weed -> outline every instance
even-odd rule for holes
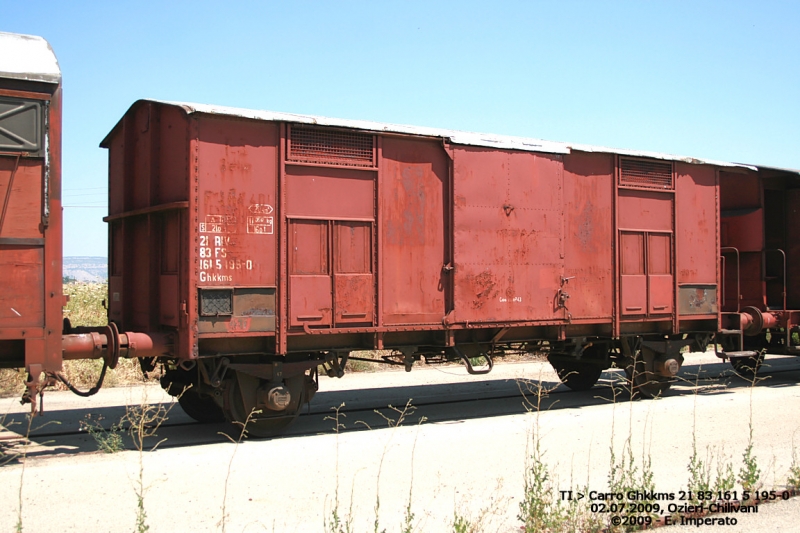
[[[498,478],[494,489],[480,494],[482,499],[487,499],[486,504],[475,513],[468,513],[458,506],[455,507],[453,517],[452,525],[454,533],[479,533],[485,531],[497,530],[497,527],[492,528],[494,519],[503,515],[511,497],[502,495],[504,482],[502,478]]]
[[[612,410],[610,457],[610,466],[608,478],[609,491],[613,493],[630,494],[651,494],[655,492],[655,487],[651,456],[647,443],[652,441],[652,434],[648,437],[648,430],[652,433],[652,423],[649,423],[649,412],[642,427],[643,433],[641,465],[637,464],[632,443],[632,435],[634,424],[633,414],[635,401],[634,386],[632,380],[627,379],[625,384],[626,392],[629,398],[628,405],[629,418],[628,422],[629,434],[625,440],[618,458],[615,446],[617,397],[619,393],[617,387],[612,387],[612,400],[614,406]],[[636,507],[630,506],[622,506],[615,516],[643,515],[635,511]],[[656,502],[649,498],[636,499],[637,504],[643,504],[644,509]],[[653,521],[659,516],[654,513],[646,513]],[[613,525],[613,517],[610,531],[618,531],[619,527]]]
[[[458,514],[458,512],[454,512],[453,527],[453,533],[473,533],[479,530],[465,517]]]
[[[481,512],[477,518],[468,517],[468,516],[462,513],[458,506],[455,506],[453,514],[453,519],[452,523],[453,533],[476,533],[483,530],[482,521],[482,515],[486,512],[487,508],[482,509]]]
[[[688,502],[692,504],[697,505],[701,503],[699,497],[701,493],[719,494],[732,491],[735,485],[736,479],[731,461],[727,461],[722,449],[718,450],[709,446],[706,447],[705,460],[699,455],[697,447],[697,401],[700,388],[698,381],[699,375],[695,377],[694,388],[694,399],[692,437],[692,454],[688,465],[689,477],[687,487],[687,491],[690,496]],[[714,474],[712,481],[712,465],[715,465]]]
[[[334,430],[336,435],[335,446],[335,470],[336,482],[333,506],[330,513],[330,520],[323,514],[323,526],[325,531],[331,533],[352,533],[352,510],[353,500],[352,487],[351,490],[350,507],[346,517],[341,517],[339,513],[339,438],[340,430],[345,429],[345,425],[340,421],[347,416],[340,410],[346,405],[342,403],[337,407],[330,408],[335,414],[325,417],[325,420],[330,420],[334,422]]]
[[[381,454],[381,458],[378,464],[378,472],[375,483],[375,506],[373,509],[375,514],[375,518],[372,524],[373,533],[386,533],[386,529],[380,529],[381,491],[381,472],[383,472],[383,463],[386,458],[386,453],[389,449],[391,443],[395,432],[393,431]],[[398,408],[390,404],[388,408],[396,414],[398,418],[393,418],[384,414],[380,411],[376,409],[374,413],[384,419],[389,427],[395,429],[401,426],[406,419],[418,409],[411,404],[411,399],[410,397],[403,408]],[[404,531],[413,531],[413,526],[414,514],[411,510],[411,499],[414,482],[413,464],[414,458],[414,451],[417,445],[416,437],[414,437],[414,447],[411,453],[412,468],[411,479],[411,486],[409,489],[408,498],[404,518]],[[362,424],[368,429],[372,429],[367,423],[362,420],[358,420],[355,424]],[[421,424],[427,419],[424,417],[420,417],[419,422]]]
[[[470,363],[473,367],[479,367],[483,366],[487,364],[486,359],[482,356],[478,356],[476,357],[472,357],[468,358]]]
[[[569,498],[564,514],[564,520],[560,530],[568,532],[598,533],[607,531],[605,519],[601,513],[592,513],[587,510],[585,503],[577,498]],[[591,491],[588,484],[576,488],[578,493],[587,494]]]
[[[655,492],[655,487],[649,454],[643,454],[641,467],[637,465],[631,442],[630,435],[625,441],[618,461],[612,444],[609,477],[609,491],[613,493],[626,494],[645,494]],[[621,516],[627,516],[633,514],[641,515],[630,510],[634,507],[624,505],[617,514]],[[653,499],[637,499],[637,504],[641,503],[645,506],[654,503]],[[618,529],[612,526],[612,530]]]
[[[465,512],[461,506],[456,506],[454,509],[452,525],[453,533],[479,533],[488,530],[493,519],[503,514],[511,497],[505,496],[500,496],[503,492],[503,479],[498,477],[494,490],[480,493],[482,498],[488,498],[486,505],[480,508],[476,514]]]
[[[23,492],[24,480],[28,456],[28,449],[31,444],[30,437],[32,430],[41,428],[51,424],[59,424],[55,421],[49,421],[36,428],[32,427],[34,414],[26,414],[27,423],[25,433],[21,444],[22,448],[22,452],[17,454],[10,454],[0,453],[0,466],[16,459],[20,461],[21,465],[18,493],[17,521],[15,525],[15,533],[21,533],[23,530]],[[5,423],[5,414],[0,421]]]
[[[379,463],[376,479],[376,500],[374,508],[374,512],[373,533],[385,533],[385,529],[381,530],[379,517],[380,511],[380,485],[381,475],[386,454],[394,437],[395,433],[394,430],[390,436],[389,440],[384,447]],[[416,409],[412,404],[412,399],[409,399],[403,408],[399,408],[389,405],[388,408],[396,414],[398,418],[393,418],[384,414],[378,410],[373,411],[383,418],[387,423],[388,427],[397,429],[396,428],[402,425],[406,418],[412,414]],[[410,514],[413,522],[413,514],[410,513],[410,494],[405,516],[407,520]],[[373,429],[368,424],[362,421],[357,421],[356,424],[362,424],[369,429]],[[424,417],[421,417],[420,423],[424,422]],[[416,438],[414,445],[416,447]],[[413,451],[412,453],[412,462],[413,460]]]
[[[751,491],[758,490],[761,486],[760,475],[761,477],[761,471],[757,463],[757,459],[753,452],[752,431],[751,435],[742,457],[742,463],[738,475],[738,480],[745,491]]]
[[[1,467],[11,462],[20,455],[12,451],[15,444],[8,444],[10,441],[0,440],[0,467]],[[20,422],[11,421],[7,421],[7,414],[2,414],[0,417],[0,428],[4,428],[10,430],[14,425],[18,425]]]
[[[139,465],[138,476],[134,488],[137,500],[136,523],[136,533],[144,533],[150,530],[147,521],[147,516],[144,504],[144,499],[148,488],[144,482],[144,473],[143,454],[145,450],[154,451],[167,439],[161,439],[151,446],[146,444],[146,440],[157,436],[157,432],[162,424],[167,420],[169,412],[175,404],[173,403],[166,407],[162,404],[149,404],[145,394],[139,406],[127,406],[124,420],[129,426],[128,430],[136,449],[139,453]]]
[[[748,442],[742,457],[742,464],[739,470],[738,476],[738,480],[744,491],[753,491],[761,488],[761,471],[758,465],[757,459],[753,451],[754,438],[753,415],[753,392],[756,384],[760,379],[753,375],[750,389],[749,408],[748,435]]]
[[[412,485],[409,490],[409,496],[404,513],[404,518],[403,523],[400,530],[404,533],[412,533],[414,529],[413,524],[414,519],[415,515],[412,510],[412,498],[411,500],[413,483],[412,481]]]
[[[23,508],[23,491],[25,470],[27,462],[27,448],[30,443],[28,439],[30,435],[33,418],[33,414],[27,414],[27,427],[25,437],[25,442],[21,456],[22,460],[22,465],[20,475],[20,479],[18,493],[18,498],[17,521],[15,525],[15,533],[22,533],[23,529],[23,522],[22,518]]]
[[[732,463],[728,461],[723,462],[725,457],[721,450],[716,457],[716,471],[715,480],[711,490],[715,493],[731,491],[734,488],[736,479],[735,476]]]
[[[223,432],[218,432],[218,434],[227,438],[234,444],[234,449],[231,455],[227,468],[226,476],[223,489],[223,498],[221,510],[222,514],[220,522],[222,533],[226,532],[227,508],[227,498],[229,481],[231,472],[232,464],[242,440],[247,436],[247,426],[255,415],[261,414],[262,411],[253,409],[248,415],[244,423],[240,422],[234,422],[242,427],[238,438],[234,440],[231,436]],[[184,393],[188,389],[184,389]]]
[[[79,423],[81,430],[86,431],[95,441],[99,450],[108,453],[116,453],[124,449],[122,437],[123,425],[122,421],[112,425],[107,431],[102,424],[103,417],[101,415],[93,419],[91,414],[87,414],[84,420]]]
[[[798,462],[797,452],[793,442],[792,453],[792,462],[789,469],[789,474],[787,480],[787,486],[796,491],[800,490],[800,464]]]
[[[693,504],[698,504],[697,494],[701,492],[705,493],[711,489],[711,469],[708,463],[699,458],[696,447],[696,443],[693,442],[692,455],[688,464],[689,478],[687,487],[689,494],[693,496],[689,501]]]
[[[711,483],[711,467],[706,453],[706,461],[699,457],[697,446],[697,402],[699,385],[696,378],[694,386],[693,423],[692,428],[692,453],[688,467],[689,472],[688,489],[690,503],[695,504],[699,503],[698,498],[699,493],[704,493],[710,489]]]
[[[524,482],[524,496],[519,505],[520,511],[517,518],[524,522],[524,528],[526,532],[535,532],[552,529],[565,518],[560,503],[556,498],[554,487],[550,481],[549,467],[543,460],[543,455],[539,438],[535,438],[532,448],[532,452],[527,461]]]
[[[524,523],[524,531],[529,532],[549,531],[559,529],[565,518],[565,511],[561,502],[556,496],[556,491],[550,479],[549,465],[544,460],[545,453],[542,449],[541,442],[541,430],[539,417],[541,413],[543,401],[553,389],[546,388],[541,380],[534,382],[528,381],[520,384],[520,389],[525,400],[527,410],[533,414],[532,434],[527,444],[527,448],[523,493],[523,497],[519,504],[519,511],[517,518]],[[526,392],[534,397],[532,401]]]
[[[404,514],[404,519],[401,531],[404,533],[411,533],[414,529],[414,521],[415,515],[412,511],[412,502],[414,471],[414,462],[417,440],[419,433],[419,426],[427,419],[424,416],[419,418],[417,429],[412,447],[410,465],[411,478],[410,480],[408,498]],[[410,399],[406,406],[410,408]]]

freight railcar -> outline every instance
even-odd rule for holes
[[[513,137],[143,99],[134,104],[100,144],[109,152],[109,327],[92,330],[65,325],[60,347],[46,367],[15,338],[0,351],[2,361],[28,367],[30,398],[59,373],[62,358],[101,357],[112,369],[119,357],[139,357],[144,369],[166,366],[162,384],[194,419],[244,421],[253,410],[259,412],[248,428],[255,434],[269,434],[290,423],[317,390],[319,371],[340,377],[353,350],[383,350],[382,361],[411,369],[415,362],[462,361],[470,373],[488,373],[495,357],[513,351],[544,351],[566,386],[579,390],[592,387],[605,367],[625,368],[635,394],[652,397],[665,393],[682,364],[684,349],[703,350],[711,343],[742,372],[755,373],[765,351],[796,354],[800,303],[800,266],[796,198],[800,190],[797,171]],[[35,195],[54,186],[29,182]]]
[[[795,186],[797,173],[720,162],[517,138],[191,104],[143,100],[135,103],[101,144],[109,150],[110,230],[110,319],[126,331],[173,332],[173,365],[164,382],[174,393],[193,383],[193,394],[181,402],[197,417],[241,419],[254,408],[270,414],[257,420],[267,430],[286,423],[315,392],[317,366],[339,376],[351,350],[392,350],[384,359],[411,367],[415,361],[463,360],[472,373],[489,370],[494,356],[509,350],[544,350],[566,385],[576,389],[590,388],[611,364],[627,369],[637,394],[655,396],[664,393],[683,362],[682,349],[704,350],[716,333],[736,363],[756,364],[766,329],[781,327],[789,350],[796,316],[787,310],[800,304],[789,265],[794,265],[791,230],[786,229],[769,244],[752,220],[772,212],[771,229],[789,227],[791,194],[763,192]],[[475,370],[471,360],[484,357],[486,367]],[[781,278],[765,276],[783,267]]]
[[[64,298],[62,293],[61,140],[61,74],[55,55],[47,42],[39,37],[0,33],[0,367],[27,367],[34,381],[31,390],[38,390],[38,378],[45,372],[61,371],[62,325]]]

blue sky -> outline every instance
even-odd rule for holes
[[[42,35],[53,45],[64,77],[64,255],[106,255],[106,152],[97,145],[132,103],[139,98],[155,98],[526,136],[800,169],[800,2],[687,2],[469,1],[345,2],[84,2],[5,2],[0,3],[0,31]]]

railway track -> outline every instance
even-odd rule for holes
[[[368,390],[362,389],[319,392],[310,408],[303,410],[295,423],[273,439],[299,438],[333,433],[335,410],[340,407],[340,434],[388,427],[390,420],[396,420],[406,405],[405,425],[419,423],[421,416],[428,423],[457,423],[470,419],[523,413],[527,409],[523,395],[534,396],[538,381],[531,382],[530,390],[525,390],[527,380],[494,380],[443,384],[410,385]],[[128,424],[117,424],[125,412],[125,406],[50,411],[39,428],[31,432],[29,455],[35,457],[63,453],[79,454],[96,452],[97,444],[80,423],[91,412],[102,421],[102,431],[111,431],[112,423],[123,436],[123,448],[134,449],[133,444],[127,436]],[[574,392],[546,377],[541,383],[547,394],[540,405],[542,410],[579,408],[628,400],[624,376],[620,370],[608,370],[595,387],[588,391]],[[192,421],[175,404],[152,442],[166,438],[159,448],[206,445],[239,438],[240,430],[229,424],[202,424]],[[705,393],[721,392],[726,389],[749,387],[749,383],[733,373],[727,365],[717,363],[709,370],[693,373],[693,365],[687,365],[665,399],[693,394],[697,389]],[[785,358],[776,360],[770,358],[758,376],[765,386],[777,386],[797,382],[800,371],[800,359]],[[0,447],[11,453],[25,441],[23,433],[25,418],[23,412],[5,416],[7,431],[0,438]],[[404,376],[399,376],[398,384],[402,384]]]

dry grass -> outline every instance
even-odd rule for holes
[[[105,326],[107,322],[107,312],[102,302],[108,298],[108,285],[104,283],[71,282],[63,285],[64,294],[69,295],[69,301],[64,310],[64,317],[69,319],[73,326]]]
[[[108,289],[107,284],[80,282],[72,282],[63,284],[64,294],[69,295],[69,301],[64,310],[64,317],[69,319],[73,326],[103,326],[107,324],[107,314],[102,302],[107,299]],[[63,375],[74,385],[80,389],[86,389],[94,386],[102,368],[102,360],[77,360],[73,361],[65,361],[63,367]],[[145,382],[137,360],[121,359],[116,369],[107,371],[103,387],[121,386]],[[24,393],[26,374],[24,369],[0,369],[0,397],[18,396]],[[66,390],[66,388],[59,382],[55,390]]]
[[[24,383],[26,376],[24,369],[0,369],[0,397],[21,396],[25,388]]]

